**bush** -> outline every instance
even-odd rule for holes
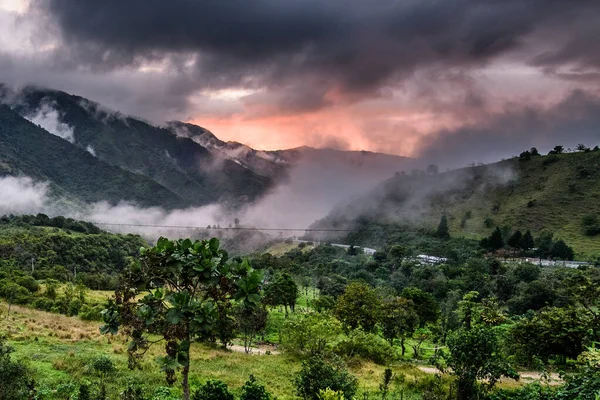
[[[390,361],[394,353],[393,349],[387,341],[375,334],[365,332],[361,330],[353,330],[348,336],[348,337],[336,345],[334,350],[337,354],[349,357],[360,357],[374,362],[378,364],[384,364]]]
[[[325,351],[337,337],[341,331],[341,323],[331,315],[318,313],[310,313],[306,314],[297,314],[289,318],[284,322],[281,333],[281,341],[284,348],[289,351],[299,354],[313,354]]]
[[[257,382],[257,381],[253,375],[250,375],[249,379],[242,388],[242,392],[240,400],[269,400],[273,397],[265,390],[264,386]]]
[[[25,399],[29,397],[28,394],[29,390],[28,386],[29,380],[29,373],[25,365],[18,361],[11,360],[10,354],[13,351],[12,348],[4,344],[4,339],[0,337],[0,399]]]
[[[139,384],[132,380],[130,380],[126,388],[120,395],[120,400],[145,400],[143,393],[143,388]],[[79,397],[78,400],[82,400]]]
[[[227,384],[219,380],[209,380],[196,391],[192,397],[193,400],[234,400],[234,396],[229,392]]]
[[[587,236],[595,236],[600,234],[600,221],[597,215],[593,214],[586,214],[582,219],[582,224],[584,232]]]
[[[93,307],[87,304],[83,304],[80,309],[78,314],[81,319],[88,321],[102,321],[102,315],[101,313],[104,308],[103,306],[99,305]]]
[[[351,399],[357,391],[357,379],[349,373],[337,358],[327,363],[321,354],[316,354],[302,364],[302,368],[294,382],[298,396],[312,400],[319,400],[319,395],[322,390],[330,389],[334,391],[339,391],[343,393],[345,398]]]

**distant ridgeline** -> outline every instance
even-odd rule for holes
[[[311,228],[349,230],[349,234],[339,234],[337,239],[349,244],[377,247],[418,236],[418,231],[434,233],[443,215],[447,217],[446,223],[450,237],[459,237],[478,240],[490,236],[498,227],[502,234],[503,247],[510,247],[508,241],[519,230],[523,235],[529,230],[536,238],[543,237],[547,243],[549,235],[555,242],[562,240],[574,249],[576,258],[583,259],[600,254],[600,149],[581,146],[577,152],[567,153],[560,149],[551,151],[549,155],[541,156],[537,151],[527,151],[518,157],[487,165],[481,165],[440,173],[434,168],[423,171],[400,172],[365,195],[335,209],[324,219],[315,223]]]
[[[93,289],[114,286],[108,282],[119,272],[130,263],[131,257],[136,257],[141,246],[148,244],[141,236],[115,234],[104,231],[91,223],[63,217],[50,218],[42,213],[37,215],[6,216],[0,217],[0,271],[25,271],[37,279],[55,279],[63,282],[73,281],[76,274],[78,281]]]

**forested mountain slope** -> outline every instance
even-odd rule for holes
[[[135,173],[144,175],[169,189],[185,200],[190,205],[201,205],[216,201],[227,202],[234,205],[250,201],[264,193],[271,186],[271,180],[225,157],[219,157],[189,138],[179,137],[166,129],[153,126],[143,121],[111,111],[87,99],[58,91],[30,87],[21,91],[14,102],[14,109],[25,117],[37,119],[45,117],[39,113],[58,118],[60,123],[72,130],[71,141],[79,147],[86,150],[103,161]]]
[[[314,228],[319,227],[358,228],[363,232],[354,239],[371,240],[369,227],[379,224],[409,223],[435,229],[443,214],[447,214],[451,235],[478,238],[489,235],[496,226],[509,230],[530,230],[536,234],[546,231],[554,234],[555,238],[564,240],[580,254],[600,253],[600,238],[588,224],[596,224],[600,213],[600,151],[592,151],[517,158],[488,165],[477,166],[441,173],[414,172],[409,174],[397,174],[360,198],[333,210],[328,217],[314,224]]]
[[[5,105],[0,105],[0,175],[26,176],[36,180],[50,183],[51,195],[76,202],[89,203],[105,200],[114,203],[124,200],[136,203],[143,206],[162,206],[171,208],[184,206],[185,202],[175,194],[147,177],[112,166],[69,142],[52,134],[28,121]]]

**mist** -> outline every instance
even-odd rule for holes
[[[72,127],[60,121],[59,111],[54,108],[50,103],[43,103],[35,112],[29,115],[25,115],[24,118],[46,130],[50,133],[72,143],[75,143],[74,131]]]
[[[0,215],[10,214],[36,213],[44,208],[48,200],[48,185],[45,183],[36,183],[31,178],[25,177],[14,177],[8,176],[0,178],[0,188],[2,188],[0,198]]]

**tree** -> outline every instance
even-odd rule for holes
[[[288,306],[293,313],[299,292],[297,285],[289,273],[277,273],[272,281],[265,285],[264,294],[265,304],[273,306],[284,306],[286,317],[288,314]]]
[[[353,246],[355,245],[350,245],[347,250],[347,255],[351,256],[355,256],[359,254],[357,247]]]
[[[445,370],[447,366],[456,378],[457,400],[468,400],[479,398],[478,394],[482,390],[491,390],[502,376],[518,379],[518,373],[506,362],[501,350],[501,346],[497,332],[492,328],[476,326],[470,329],[462,328],[449,335],[447,342],[449,354],[437,359],[438,368]]]
[[[319,393],[327,389],[343,392],[344,398],[352,399],[357,389],[357,379],[349,373],[338,358],[334,358],[329,362],[325,361],[322,354],[316,354],[303,363],[301,370],[294,380],[297,394],[306,400],[319,400]]]
[[[258,382],[254,376],[255,375],[250,375],[249,379],[242,387],[242,392],[239,400],[271,400],[272,396],[266,391],[265,387]]]
[[[345,327],[350,330],[360,328],[368,332],[372,332],[378,320],[380,309],[380,301],[376,291],[366,284],[357,282],[353,282],[347,286],[345,292],[339,298],[334,310],[335,314]]]
[[[564,151],[564,147],[560,145],[556,145],[548,154],[550,155],[555,154],[562,154]]]
[[[600,220],[596,214],[586,214],[582,219],[582,227],[583,225],[585,235],[589,236],[593,236],[600,235]]]
[[[540,154],[537,148],[536,147],[532,147],[529,151],[530,151],[531,156],[539,156]]]
[[[581,143],[576,146],[576,150],[580,152],[586,152],[591,150],[586,146],[583,144]]]
[[[531,365],[535,356],[546,362],[553,357],[557,357],[563,365],[568,357],[574,359],[584,350],[583,344],[591,326],[589,317],[575,308],[547,308],[536,313],[530,313],[511,326],[509,340],[512,345],[515,354],[521,358],[524,363]]]
[[[531,249],[535,246],[535,243],[532,235],[530,230],[527,230],[523,236],[522,237],[520,245],[519,244],[520,249],[527,251]]]
[[[559,240],[553,243],[550,251],[550,255],[553,259],[566,260],[574,260],[574,253],[573,249],[569,246],[562,240]]]
[[[31,388],[29,372],[22,362],[12,360],[10,354],[14,351],[11,347],[5,344],[4,339],[0,336],[0,399],[24,399],[29,398],[29,393]]]
[[[169,383],[175,383],[175,371],[181,368],[184,399],[188,400],[190,396],[188,379],[190,367],[190,344],[195,341],[223,339],[233,335],[232,324],[224,322],[232,320],[232,299],[249,307],[259,306],[262,277],[258,271],[253,270],[245,260],[240,263],[228,262],[227,252],[219,248],[220,244],[217,238],[193,242],[189,239],[173,241],[160,237],[155,247],[141,249],[140,262],[134,264],[125,272],[121,286],[116,292],[116,299],[103,314],[104,325],[100,328],[102,332],[116,334],[121,326],[131,340],[128,349],[130,367],[134,367],[152,344],[164,341],[166,355],[157,359]],[[149,340],[148,333],[158,336],[159,340]],[[138,295],[145,292],[149,293],[138,300]]]
[[[508,246],[509,246],[514,249],[519,249],[521,246],[523,238],[521,231],[517,230],[510,237],[507,242]]]
[[[504,240],[502,237],[502,232],[499,227],[496,227],[490,236],[487,241],[487,248],[490,250],[494,251],[499,250],[504,247]]]
[[[546,257],[550,255],[553,242],[553,233],[549,232],[542,232],[535,241],[535,244],[537,248],[536,254],[541,258]]]
[[[435,299],[432,294],[425,292],[418,288],[414,287],[407,287],[401,292],[401,297],[412,301],[415,307],[415,310],[419,318],[419,326],[422,328],[428,323],[436,322],[440,314],[440,308],[438,303]]]
[[[419,323],[419,318],[415,308],[414,303],[410,300],[398,297],[385,299],[382,303],[382,310],[380,320],[383,335],[393,347],[394,340],[400,338],[403,357],[405,353],[405,339],[412,336]]]
[[[436,236],[439,238],[444,239],[448,239],[450,236],[448,224],[447,220],[447,216],[444,213],[441,218],[436,232]]]
[[[340,322],[330,314],[312,313],[305,314],[297,314],[287,319],[284,323],[281,330],[281,341],[284,348],[294,353],[301,354],[314,354],[324,352],[340,333],[342,329]]]
[[[525,151],[521,153],[520,152],[519,158],[522,160],[530,160],[532,155],[530,151]]]
[[[437,175],[439,172],[439,168],[437,165],[433,164],[432,164],[428,166],[426,172],[429,175]]]
[[[237,329],[241,336],[244,343],[244,348],[246,353],[249,353],[252,344],[256,336],[266,328],[268,317],[268,312],[264,307],[250,306],[250,307],[243,303],[237,305],[235,308],[235,314]]]

